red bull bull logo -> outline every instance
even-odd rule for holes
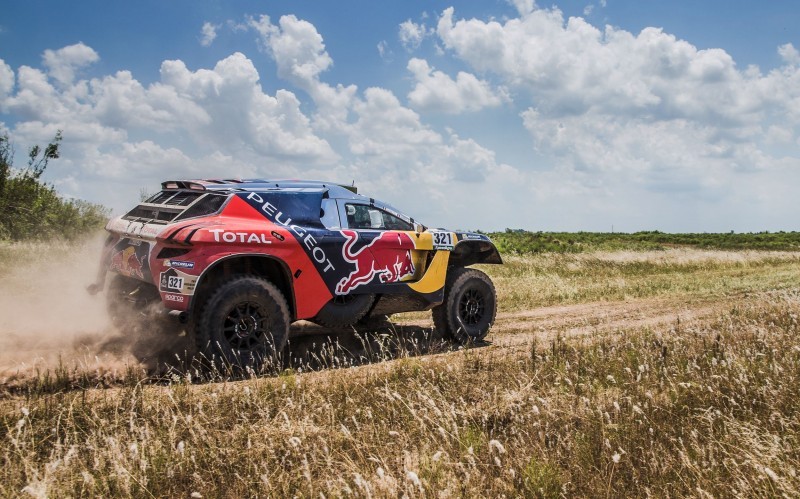
[[[144,279],[143,266],[142,261],[136,256],[135,247],[130,246],[116,253],[112,256],[109,269],[131,277],[135,277],[140,279]]]
[[[343,247],[343,257],[348,263],[355,264],[355,268],[349,275],[338,282],[335,291],[337,295],[345,295],[360,286],[371,283],[376,277],[383,283],[397,282],[406,277],[414,274],[415,270],[411,257],[410,250],[415,248],[414,242],[408,234],[400,232],[386,232],[382,233],[367,245],[356,251],[352,250],[359,237],[358,232],[351,230],[342,230],[341,234],[345,236],[346,240]]]

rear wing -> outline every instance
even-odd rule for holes
[[[182,186],[173,186],[168,182],[164,182],[164,189],[138,205],[122,217],[124,220],[140,222],[146,224],[160,224],[165,225],[180,220],[214,214],[222,208],[229,197],[229,192],[215,192]]]

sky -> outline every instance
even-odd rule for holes
[[[307,178],[350,184],[431,226],[482,230],[726,232],[800,230],[800,9],[798,2],[578,0],[405,1],[401,2],[292,0],[144,0],[136,2],[7,1],[0,19],[0,132],[9,136],[22,166],[29,146],[47,143],[62,129],[61,158],[51,163],[45,176],[63,195],[103,204],[119,214],[135,205],[143,192],[156,192],[163,180],[195,178]]]

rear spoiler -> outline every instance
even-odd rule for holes
[[[250,179],[196,179],[194,180],[171,180],[162,182],[161,186],[163,190],[190,190],[203,191],[208,190],[207,186],[221,185],[226,184],[240,184],[239,188],[246,189],[253,186],[269,189],[284,187],[325,187],[328,185],[335,185],[356,194],[359,192],[355,185],[348,185],[324,182],[289,180],[272,180]]]
[[[179,189],[202,190],[206,190],[206,185],[215,184],[221,184],[242,183],[242,180],[236,179],[213,180],[209,179],[202,180],[172,180],[166,181],[161,184],[162,189]]]

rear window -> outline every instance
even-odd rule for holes
[[[174,221],[210,215],[218,212],[223,206],[228,197],[224,194],[183,190],[163,190],[149,198],[127,213],[123,218],[127,220],[133,220],[148,223],[159,223],[166,224]]]

